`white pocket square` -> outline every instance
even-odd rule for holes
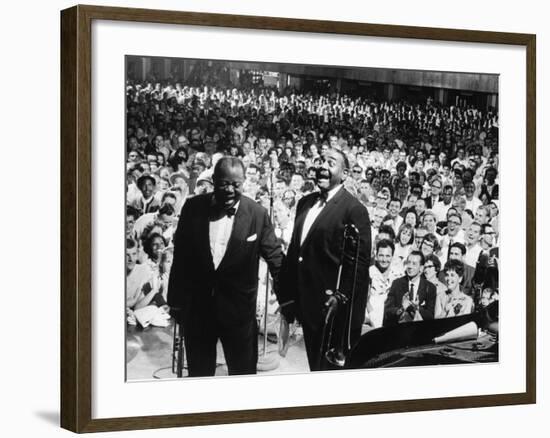
[[[254,234],[250,236],[245,240],[248,242],[252,242],[256,240],[257,238],[257,234]]]

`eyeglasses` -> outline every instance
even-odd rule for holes
[[[427,264],[423,267],[426,269],[431,268],[435,268],[435,265],[431,264]]]

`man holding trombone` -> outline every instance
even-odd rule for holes
[[[298,203],[294,228],[287,255],[280,272],[280,301],[294,303],[282,307],[281,312],[289,323],[296,318],[301,322],[310,370],[315,371],[333,367],[325,362],[331,351],[341,359],[359,339],[364,318],[369,280],[368,270],[370,262],[371,240],[371,230],[369,216],[365,207],[343,187],[349,167],[348,159],[341,150],[332,148],[325,153],[322,166],[317,170],[317,184],[320,191],[306,196]],[[354,263],[350,269],[339,269],[351,257]],[[350,229],[353,241],[349,246],[347,241]],[[330,324],[326,317],[329,310],[333,319]],[[352,248],[353,255],[346,254],[346,248]]]

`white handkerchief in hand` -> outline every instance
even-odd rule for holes
[[[134,310],[134,315],[137,320],[144,328],[148,327],[151,323],[152,319],[158,314],[158,306],[151,305],[138,309]]]
[[[151,321],[151,325],[159,327],[167,327],[169,324],[168,320],[170,319],[170,315],[166,313],[164,313],[159,307],[159,312],[155,315]]]
[[[245,240],[248,242],[254,242],[257,238],[257,234],[254,234],[250,236]]]

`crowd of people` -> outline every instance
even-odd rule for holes
[[[449,317],[469,313],[498,300],[499,236],[499,185],[498,114],[494,109],[482,110],[469,106],[442,105],[428,97],[422,105],[404,101],[386,102],[332,92],[322,93],[254,87],[240,88],[192,87],[177,83],[144,83],[128,82],[126,91],[127,107],[127,186],[126,227],[127,281],[126,302],[130,322],[134,310],[154,305],[167,311],[168,280],[173,258],[173,239],[182,207],[191,199],[214,190],[213,170],[217,161],[226,156],[240,158],[246,170],[241,192],[269,211],[279,245],[285,255],[291,245],[297,206],[302,198],[318,190],[318,172],[331,149],[341,151],[346,158],[344,188],[364,206],[370,220],[371,253],[368,285],[364,291],[367,303],[363,323],[367,329],[412,320]],[[265,268],[260,267],[258,282],[265,282]]]

